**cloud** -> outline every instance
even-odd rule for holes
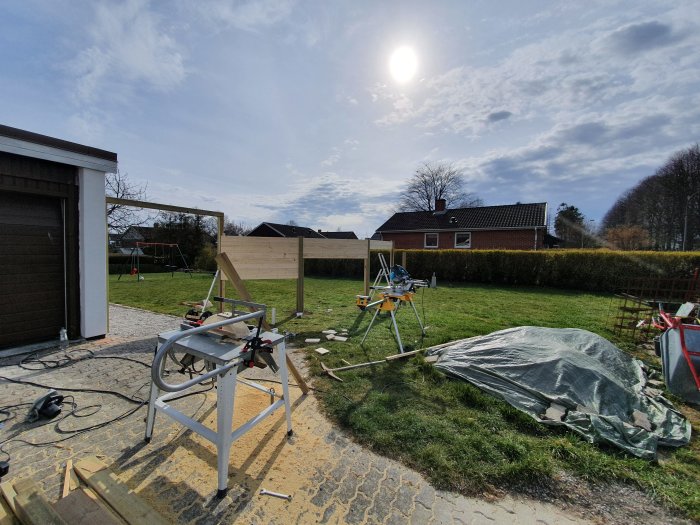
[[[633,54],[646,50],[666,46],[673,43],[679,39],[673,35],[671,26],[657,21],[650,21],[642,23],[626,25],[616,30],[608,36],[609,41],[613,49],[623,54]]]
[[[279,23],[289,17],[295,4],[295,0],[251,0],[242,2],[233,0],[210,0],[199,4],[200,11],[209,19],[242,30],[253,31]]]
[[[541,127],[543,115],[550,119],[552,127],[577,119],[589,112],[616,112],[616,106],[627,100],[641,100],[652,94],[692,92],[696,89],[696,72],[700,66],[697,53],[692,51],[700,42],[697,34],[680,28],[679,13],[672,13],[667,16],[674,22],[648,22],[620,27],[619,18],[595,20],[580,28],[554,32],[512,49],[509,54],[479,65],[463,65],[433,76],[412,91],[410,99],[390,86],[378,84],[369,89],[376,108],[384,113],[374,120],[377,125],[388,127],[410,124],[424,129],[476,138],[495,132],[492,122],[506,119],[511,126],[538,122]],[[626,54],[641,49],[655,52],[641,56]],[[518,121],[511,123],[513,114],[518,114]]]
[[[498,111],[492,113],[488,115],[487,120],[490,122],[495,122],[508,119],[512,116],[512,113],[508,111]]]
[[[117,98],[134,89],[144,87],[159,91],[167,91],[180,83],[186,75],[183,59],[175,40],[162,28],[160,18],[149,9],[148,1],[140,0],[130,0],[122,4],[98,4],[95,9],[95,18],[89,29],[91,45],[83,50],[69,63],[67,68],[75,77],[78,98],[82,102],[93,103],[102,98],[105,91],[109,92],[111,98]]]
[[[387,207],[387,202],[398,202],[398,193],[393,183],[378,177],[367,177],[361,186],[354,180],[340,176],[336,173],[326,173],[312,177],[306,176],[295,172],[298,180],[292,196],[277,206],[276,221],[285,222],[293,220],[300,225],[323,230],[333,231],[337,229],[356,229],[369,223],[377,227],[388,218],[387,210],[391,210],[391,206]]]

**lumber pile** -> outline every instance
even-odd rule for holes
[[[89,457],[76,462],[74,466],[71,460],[67,461],[61,498],[55,503],[51,503],[41,489],[31,480],[7,481],[0,483],[0,525],[8,525],[20,523],[26,525],[63,525],[67,524],[86,525],[133,525],[146,523],[154,525],[164,525],[169,523],[143,500],[118,479],[98,457]]]

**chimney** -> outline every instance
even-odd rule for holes
[[[446,200],[437,198],[435,200],[435,212],[444,212],[446,207]]]

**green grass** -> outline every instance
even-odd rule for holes
[[[358,441],[382,454],[398,459],[424,473],[437,487],[474,495],[497,488],[521,490],[550,482],[562,469],[588,481],[622,481],[636,485],[692,518],[700,519],[700,446],[695,438],[689,447],[665,451],[662,463],[639,460],[612,448],[589,445],[572,433],[545,427],[501,401],[468,384],[447,379],[420,358],[341,373],[345,383],[332,382],[320,374],[320,358],[313,352],[307,353],[322,405],[332,419],[352,433]],[[526,325],[583,328],[604,336],[627,350],[634,346],[614,338],[607,328],[611,297],[604,295],[538,288],[444,284],[435,289],[421,290],[416,296],[416,305],[428,329],[424,339],[410,309],[402,309],[397,316],[406,349],[424,347],[511,327]],[[377,320],[363,348],[359,343],[370,321],[370,312],[362,313],[354,306],[354,296],[362,291],[362,282],[353,280],[306,278],[305,315],[300,319],[292,315],[296,302],[295,281],[252,281],[245,283],[255,300],[276,308],[279,328],[296,333],[298,344],[328,328],[351,330],[349,342],[323,342],[323,346],[332,351],[322,359],[329,366],[343,366],[341,359],[354,363],[380,359],[398,351],[387,319]],[[178,303],[205,298],[212,276],[196,275],[145,274],[145,281],[110,276],[110,301],[181,316],[188,308]],[[681,407],[696,425],[698,412]],[[641,353],[650,364],[659,366],[655,359]]]

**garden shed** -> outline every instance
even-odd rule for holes
[[[58,339],[61,327],[67,327],[69,339],[103,337],[107,332],[108,320],[106,256],[105,174],[115,172],[117,165],[117,154],[111,152],[11,127],[0,125],[0,349]]]

